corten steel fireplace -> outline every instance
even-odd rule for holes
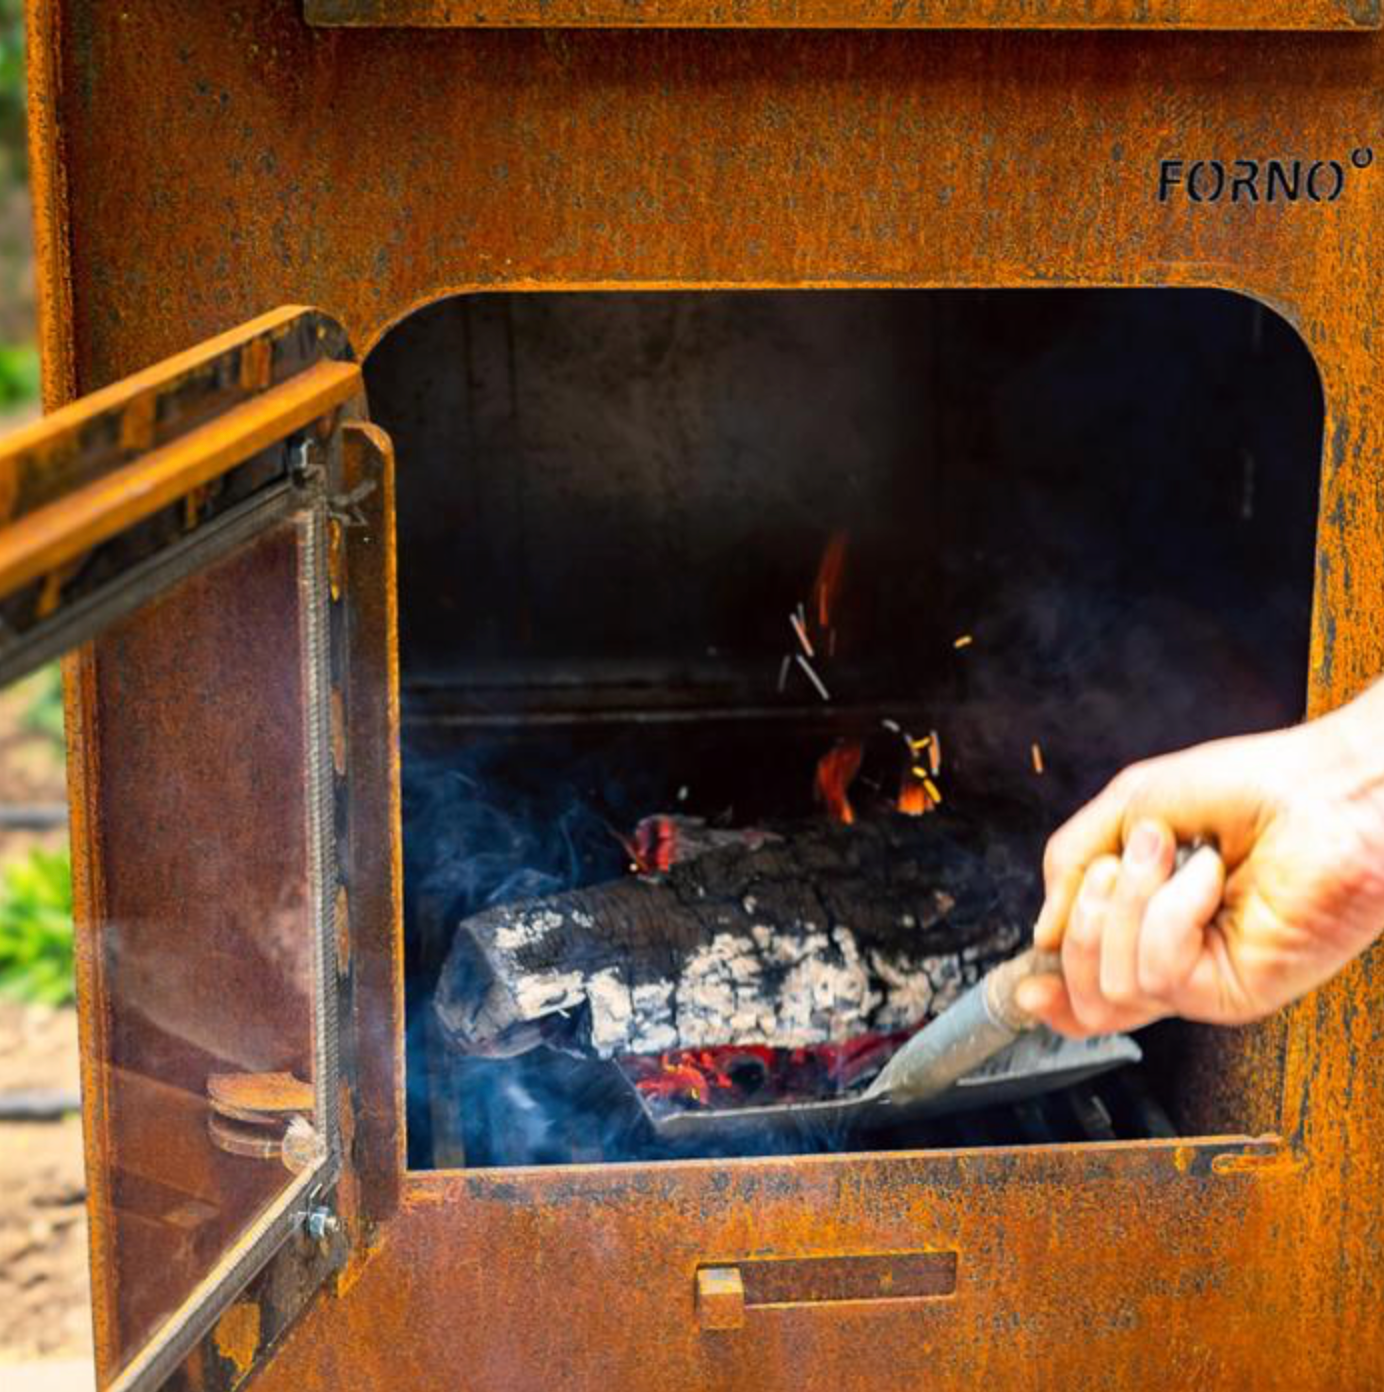
[[[594,777],[615,820],[664,809],[681,786],[751,817],[788,814],[799,767],[845,719],[941,710],[979,787],[1042,736],[1050,769],[1020,790],[1039,830],[1127,757],[1341,703],[1381,670],[1381,437],[1382,9],[1370,0],[701,3],[250,0],[237,6],[42,0],[30,5],[31,118],[46,391],[54,415],[5,448],[4,671],[83,644],[67,668],[94,1297],[103,1385],[430,1388],[1376,1387],[1384,1378],[1380,1309],[1384,1011],[1376,955],[1263,1027],[1224,1033],[1168,1024],[1151,1035],[1131,1092],[1088,1093],[1086,1119],[957,1122],[905,1136],[655,1154],[585,1138],[546,1152],[471,1078],[430,1077],[428,875],[457,833],[425,805],[433,768],[540,833]],[[860,625],[833,704],[775,686],[785,613],[835,529],[849,532]]]

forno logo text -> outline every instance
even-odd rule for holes
[[[1373,149],[1363,147],[1353,150],[1347,160],[1257,159],[1240,158],[1235,160],[1170,158],[1159,161],[1158,200],[1163,203],[1184,199],[1193,204],[1275,204],[1300,202],[1333,203],[1343,196],[1351,171],[1367,169],[1374,161]]]

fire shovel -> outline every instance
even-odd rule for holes
[[[980,1068],[1041,1022],[1020,1008],[1016,999],[1018,985],[1030,976],[1051,973],[1061,975],[1061,955],[1031,948],[993,967],[986,976],[904,1044],[890,1059],[864,1094],[863,1100],[879,1099],[905,1105],[934,1098]]]
[[[1016,997],[1019,984],[1030,976],[1062,973],[1061,957],[1057,953],[1031,948],[997,965],[947,1009],[919,1031],[893,1055],[864,1094],[862,1100],[878,1099],[904,1105],[933,1099],[986,1064],[1041,1022],[1019,1007]],[[1213,843],[1200,839],[1178,847],[1173,872],[1179,872],[1196,851]]]

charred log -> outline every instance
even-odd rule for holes
[[[929,1018],[1027,937],[1035,904],[1035,861],[984,839],[939,816],[891,817],[849,826],[815,823],[711,847],[659,874],[493,907],[457,923],[436,996],[437,1018],[453,1048],[498,1056],[531,1047],[560,1023],[569,1040],[601,1057],[733,1044],[764,1044],[793,1048],[910,1028]]]

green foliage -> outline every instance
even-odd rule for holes
[[[35,849],[27,857],[10,862],[0,873],[0,990],[30,1002],[61,1005],[74,999],[73,924],[70,861],[68,853]]]
[[[23,724],[28,731],[48,737],[60,746],[64,746],[64,712],[61,667],[55,662],[36,671],[27,681],[29,702],[23,714]]]
[[[25,72],[23,0],[0,0],[0,150],[8,167],[5,172],[14,180],[23,180],[27,175],[25,120]]]
[[[40,387],[40,368],[37,348],[33,344],[0,345],[0,411],[33,401],[37,398]]]

